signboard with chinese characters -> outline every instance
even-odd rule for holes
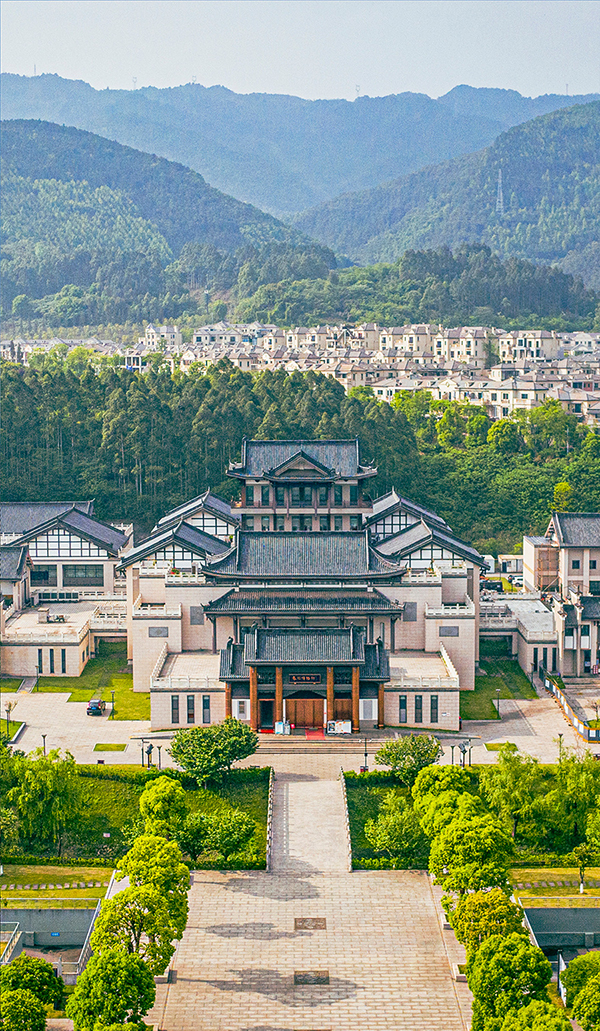
[[[299,674],[291,673],[289,676],[289,683],[294,684],[315,685],[319,685],[322,681],[321,674]]]

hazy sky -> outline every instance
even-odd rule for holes
[[[173,86],[194,80],[206,86],[222,84],[237,92],[289,93],[307,98],[355,97],[358,92],[372,96],[411,91],[439,96],[458,84],[512,88],[530,96],[547,93],[584,93],[600,91],[600,0],[115,0],[2,0],[2,70],[27,75],[53,72],[68,78],[83,79],[97,88],[133,88],[134,76],[138,85]]]

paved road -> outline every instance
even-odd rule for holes
[[[174,960],[176,983],[158,987],[157,1003],[148,1018],[165,1031],[350,1031],[463,1031],[469,1026],[462,1016],[429,880],[425,873],[406,871],[347,872],[343,806],[339,782],[310,775],[280,776],[274,800],[274,872],[194,873],[187,928]],[[309,971],[327,975],[329,983],[295,984],[295,973]],[[305,926],[297,924],[303,917],[311,922]]]

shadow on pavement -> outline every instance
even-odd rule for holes
[[[328,985],[311,985],[295,986],[293,974],[283,976],[275,969],[247,968],[242,970],[232,970],[232,974],[238,974],[239,980],[199,979],[200,983],[208,984],[222,991],[252,993],[262,995],[274,1001],[293,1007],[317,1007],[330,1005],[353,997],[356,993],[357,986],[355,982],[339,978],[332,978]],[[185,977],[177,980],[184,981]]]
[[[320,897],[320,893],[312,883],[304,878],[319,872],[307,864],[298,862],[297,866],[305,869],[279,875],[275,873],[268,873],[260,871],[241,876],[235,876],[227,880],[224,885],[227,890],[243,893],[257,897],[281,901],[292,898],[298,898],[307,899]]]
[[[247,923],[243,924],[227,924],[215,925],[204,928],[205,932],[226,938],[240,938],[260,940],[272,940],[287,939],[310,936],[310,931],[280,931],[275,929],[275,925],[271,923]]]

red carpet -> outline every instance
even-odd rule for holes
[[[325,740],[325,735],[323,729],[309,730],[307,729],[305,732],[307,739],[318,740]]]

